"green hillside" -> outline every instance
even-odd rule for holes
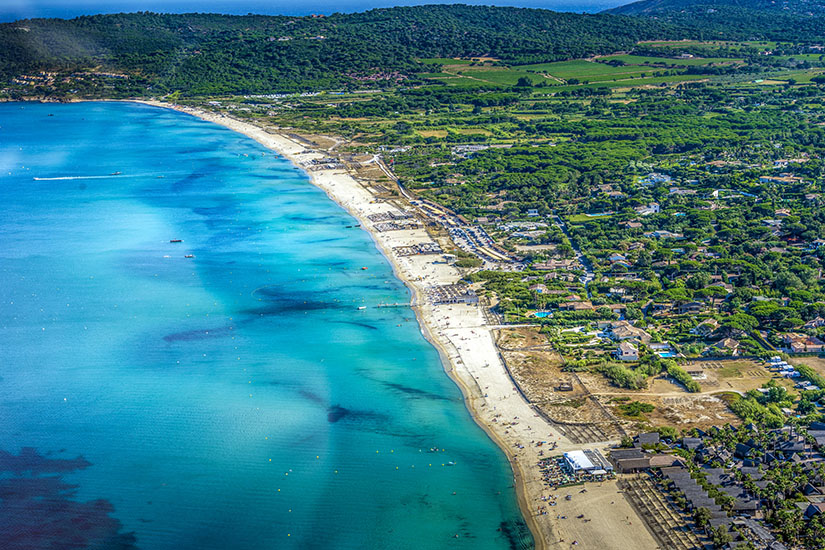
[[[820,0],[683,0],[642,0],[607,10],[606,13],[626,15],[650,15],[684,11],[698,12],[716,9],[734,8],[758,11],[806,16],[820,16],[825,14],[825,2]]]

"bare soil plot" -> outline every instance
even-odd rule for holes
[[[806,365],[814,369],[821,375],[825,376],[825,358],[821,357],[814,356],[812,357],[797,357],[789,359],[789,363],[793,365],[797,365],[801,364]]]
[[[747,359],[729,361],[710,361],[694,362],[689,365],[693,367],[700,367],[705,371],[706,379],[698,380],[703,392],[724,391],[731,391],[743,393],[753,389],[759,388],[772,379],[784,385],[792,385],[788,380],[779,377],[767,369],[763,363]]]

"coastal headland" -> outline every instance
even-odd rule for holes
[[[424,335],[439,351],[446,372],[462,390],[468,409],[476,421],[506,454],[512,466],[520,507],[539,549],[569,547],[573,544],[581,548],[634,548],[642,550],[659,548],[648,530],[639,528],[644,523],[621,493],[615,480],[589,485],[584,492],[578,487],[552,489],[543,478],[540,460],[582,447],[564,436],[561,430],[529,403],[516,385],[501,358],[494,335],[497,326],[478,303],[438,303],[428,297],[434,289],[446,288],[459,282],[463,276],[458,268],[434,255],[402,253],[412,247],[431,247],[435,241],[426,228],[418,225],[409,229],[382,231],[375,220],[417,208],[401,193],[391,199],[380,198],[343,165],[328,161],[329,153],[286,131],[272,131],[226,115],[196,108],[151,100],[140,102],[157,107],[174,109],[244,134],[283,156],[307,173],[312,183],[357,219],[392,265],[397,277],[407,285],[413,296],[411,304]],[[588,448],[605,448],[610,442],[601,442]],[[377,157],[371,160],[385,170]],[[552,509],[546,505],[550,502],[557,503]]]

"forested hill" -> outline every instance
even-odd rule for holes
[[[351,80],[345,75],[366,75],[389,71],[408,73],[422,69],[416,58],[488,56],[514,63],[551,61],[610,52],[633,45],[637,40],[677,36],[668,26],[653,21],[607,15],[562,14],[546,10],[437,5],[373,10],[357,14],[338,14],[326,17],[238,16],[199,14],[169,15],[146,13],[89,16],[70,20],[48,19],[25,20],[0,26],[0,76],[7,77],[36,70],[100,66],[110,71],[142,74],[160,88],[195,93],[265,91],[336,86]]]
[[[825,0],[643,0],[602,12],[603,14],[624,15],[652,20],[680,28],[689,29],[703,39],[728,39],[733,36],[739,39],[804,42],[820,44],[825,38]]]
[[[660,15],[670,13],[686,11],[690,13],[706,13],[710,10],[726,10],[732,8],[759,11],[767,11],[774,15],[779,14],[801,16],[820,16],[825,15],[825,0],[642,0],[607,10],[603,13],[627,15]]]
[[[142,13],[89,16],[70,20],[50,19],[25,20],[0,25],[0,83],[42,72],[59,73],[48,90],[58,95],[78,89],[113,90],[102,95],[120,96],[180,92],[187,95],[276,92],[377,86],[402,82],[413,85],[420,74],[433,71],[434,67],[420,64],[420,58],[489,57],[503,64],[540,63],[629,50],[639,41],[694,38],[820,40],[825,34],[825,19],[781,17],[666,20],[609,14],[583,15],[522,8],[503,8],[457,5],[432,5],[371,10],[360,14],[336,14],[328,17],[234,16],[204,14],[177,15]]]

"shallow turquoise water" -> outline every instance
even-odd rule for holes
[[[510,469],[503,455],[470,418],[455,385],[444,374],[435,350],[424,340],[411,310],[368,307],[409,297],[365,232],[350,228],[353,219],[308,182],[304,174],[248,138],[182,114],[135,104],[88,103],[71,105],[0,104],[0,528],[13,548],[46,548],[56,540],[69,547],[168,549],[377,548],[522,548],[532,543],[517,509]]]

